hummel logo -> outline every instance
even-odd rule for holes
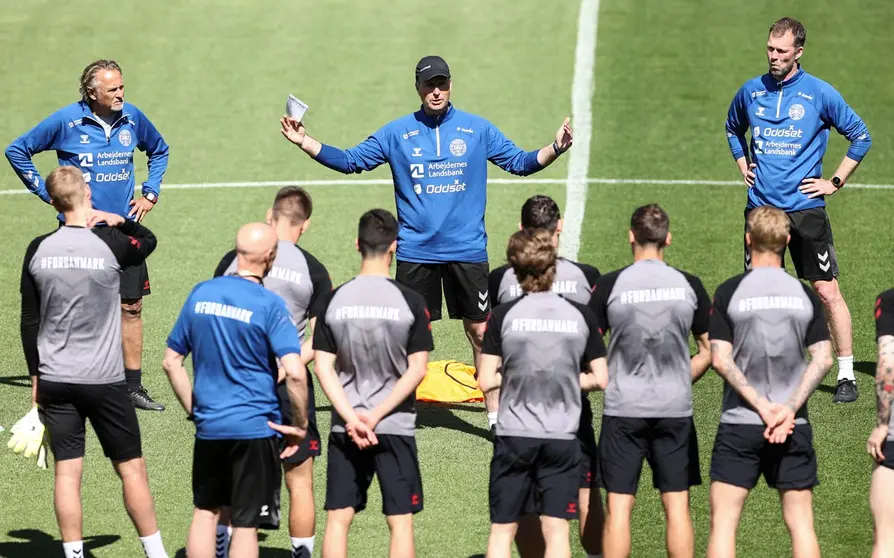
[[[72,554],[77,557],[83,555],[83,550],[81,549],[79,550],[74,550],[73,549]]]
[[[817,257],[820,263],[819,264],[820,269],[824,272],[828,271],[831,265],[831,261],[829,261],[829,255],[828,250],[822,254],[817,253]]]
[[[483,311],[487,310],[488,306],[488,302],[487,298],[489,290],[485,290],[484,292],[478,292],[478,296],[479,300],[478,305],[479,310]]]
[[[765,107],[759,106],[755,115],[760,117],[765,116]]]
[[[87,135],[80,135],[80,143],[83,144],[88,144],[89,142],[89,136]]]
[[[487,299],[487,296],[489,291],[487,290],[483,291],[485,292],[478,292],[478,295],[479,299],[483,301]]]
[[[414,147],[412,156],[415,157],[420,157],[421,155],[422,148],[418,147]]]

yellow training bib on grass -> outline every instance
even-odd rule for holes
[[[475,375],[475,367],[453,360],[441,360],[428,363],[427,374],[416,390],[416,397],[418,401],[451,403],[480,402],[484,400],[483,394],[479,388]]]

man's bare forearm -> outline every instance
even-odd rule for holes
[[[378,421],[388,415],[399,405],[409,398],[414,392],[425,376],[427,371],[428,357],[428,351],[422,351],[408,355],[408,368],[395,385],[394,387],[381,403],[371,410],[374,418]]]
[[[879,356],[876,371],[877,417],[876,426],[888,425],[890,420],[892,401],[894,401],[894,336],[882,336],[879,340],[878,346]]]
[[[710,343],[707,332],[696,338],[698,350],[697,354],[692,357],[690,361],[691,375],[691,382],[694,384],[702,377],[711,365],[712,358]]]
[[[834,175],[840,178],[843,183],[846,183],[851,176],[859,166],[860,162],[852,159],[845,155],[842,161],[836,170]]]
[[[831,368],[833,362],[831,345],[831,341],[822,341],[810,346],[808,349],[811,355],[811,360],[803,373],[801,382],[785,403],[793,412],[797,412],[807,401],[810,396],[822,382],[823,379]]]
[[[163,366],[176,397],[186,412],[191,416],[193,411],[192,388],[188,373],[183,364],[185,356],[177,353],[169,348],[166,352],[163,362]]]
[[[300,147],[300,148],[312,158],[316,158],[319,154],[322,148],[321,142],[306,134],[305,137]]]
[[[734,361],[732,354],[732,344],[725,342],[711,341],[712,357],[712,363],[715,370],[718,374],[726,380],[728,384],[746,400],[754,409],[758,409],[769,402],[757,392],[755,388],[751,386],[744,374]]]
[[[308,423],[308,382],[307,371],[300,358],[297,354],[287,354],[280,360],[285,371],[285,379],[288,396],[292,407],[293,425],[306,430]]]

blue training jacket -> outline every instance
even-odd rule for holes
[[[768,74],[750,80],[739,89],[730,106],[726,123],[727,138],[734,160],[744,156],[747,146],[745,137],[746,131],[751,130],[750,159],[757,165],[755,171],[755,185],[748,191],[748,208],[769,205],[790,212],[826,206],[823,196],[811,199],[797,189],[805,178],[822,178],[822,160],[826,150],[831,126],[852,143],[846,156],[860,162],[871,146],[871,138],[864,122],[846,103],[840,93],[827,83],[800,69],[788,81],[778,82]]]
[[[33,154],[49,150],[56,150],[59,164],[78,167],[84,174],[85,179],[91,189],[93,208],[125,216],[131,211],[130,203],[134,196],[135,184],[133,156],[136,147],[148,155],[149,179],[143,183],[142,192],[159,194],[163,176],[167,168],[169,148],[155,127],[143,113],[133,105],[126,103],[108,135],[85,101],[79,101],[58,110],[10,144],[5,153],[12,167],[29,190],[50,204],[44,181],[32,161]]]
[[[428,116],[421,110],[388,123],[357,146],[343,150],[324,145],[316,161],[345,174],[372,170],[387,161],[391,169],[399,225],[397,258],[402,261],[421,263],[459,262],[487,262],[487,238],[484,221],[486,204],[487,160],[515,175],[528,175],[544,168],[537,162],[537,150],[525,152],[509,140],[492,124],[483,118],[457,109],[450,105],[445,113],[437,117]]]

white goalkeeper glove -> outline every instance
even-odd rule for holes
[[[47,450],[45,440],[45,427],[40,417],[37,405],[34,405],[30,411],[11,428],[12,435],[7,445],[16,454],[23,453],[24,457],[29,458],[37,455],[37,466],[42,469],[47,469]]]

